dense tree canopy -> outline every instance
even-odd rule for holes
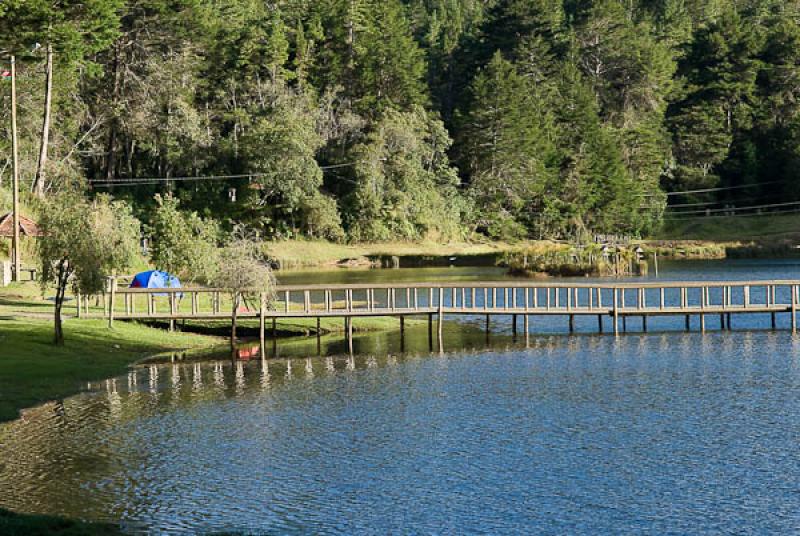
[[[270,237],[309,236],[335,240],[448,239],[479,232],[496,238],[568,237],[587,232],[646,234],[661,224],[668,193],[713,188],[713,194],[669,196],[692,213],[729,205],[750,206],[800,200],[800,0],[228,0],[90,0],[86,1],[13,0],[0,4],[0,52],[19,56],[20,159],[24,185],[50,191],[77,177],[134,204],[137,215],[148,221],[159,209],[153,194],[170,192],[194,218],[213,218],[227,228],[241,222]],[[0,187],[6,187],[10,154],[9,135],[0,137]],[[0,129],[8,133],[9,83],[0,86]],[[131,186],[126,180],[153,178]]]

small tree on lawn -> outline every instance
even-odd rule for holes
[[[217,257],[218,252],[217,243],[221,233],[217,222],[212,219],[204,219],[194,212],[180,210],[179,200],[169,194],[165,196],[155,195],[156,206],[147,228],[152,240],[151,258],[156,267],[167,271],[180,277],[182,280],[192,282],[197,280],[210,281],[218,264]]]
[[[269,302],[272,302],[275,280],[271,268],[262,252],[258,236],[247,232],[244,227],[236,227],[232,233],[229,242],[219,253],[219,263],[216,275],[214,279],[217,286],[226,289],[231,295],[232,305],[231,347],[235,349],[238,311],[242,301],[260,299],[261,293],[267,293]]]
[[[63,344],[62,311],[67,289],[70,284],[74,291],[87,295],[101,292],[108,277],[118,271],[129,269],[137,257],[140,223],[133,215],[129,206],[121,202],[113,202],[109,196],[101,196],[92,202],[78,193],[68,192],[49,198],[42,206],[39,222],[43,233],[37,244],[41,267],[41,283],[43,290],[50,285],[56,286],[54,325],[55,330],[54,341],[57,345]]]

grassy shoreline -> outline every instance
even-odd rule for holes
[[[35,284],[27,283],[0,288],[0,346],[3,350],[0,360],[0,423],[17,418],[20,410],[78,393],[87,383],[121,375],[134,363],[156,354],[173,351],[227,349],[230,326],[229,322],[189,323],[185,331],[168,332],[165,325],[150,325],[134,322],[116,322],[113,329],[109,329],[105,320],[76,320],[67,309],[64,323],[66,343],[62,348],[53,345],[52,303]],[[316,333],[316,318],[303,319],[280,319],[277,323],[277,337],[284,338],[308,336]],[[356,331],[377,331],[398,329],[399,319],[375,317],[362,319],[355,326]],[[319,322],[322,334],[343,332],[344,326],[340,319],[326,317]],[[258,323],[253,320],[241,320],[239,337],[258,337]],[[408,318],[407,324],[420,321]]]
[[[61,399],[77,393],[89,382],[102,380],[122,374],[135,362],[151,355],[163,352],[207,348],[226,343],[223,338],[187,333],[170,333],[136,324],[120,323],[112,330],[101,320],[66,320],[65,325],[66,344],[58,348],[52,344],[52,323],[44,319],[21,318],[0,321],[0,345],[5,349],[0,360],[0,422],[17,418],[21,410],[55,399]]]
[[[791,255],[794,244],[800,242],[800,215],[777,215],[751,218],[700,218],[667,224],[662,231],[651,237],[632,241],[649,252],[657,251],[660,256],[669,258],[714,259],[745,256]],[[430,258],[496,256],[523,251],[555,251],[564,247],[565,242],[528,240],[514,243],[485,241],[439,244],[426,242],[416,243],[392,242],[372,244],[337,244],[325,241],[297,239],[269,242],[265,243],[265,249],[282,269],[327,268],[375,265],[376,259],[392,257],[426,257]]]

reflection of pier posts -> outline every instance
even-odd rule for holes
[[[277,357],[277,334],[276,319],[274,316],[272,319],[272,345],[273,357]]]
[[[318,355],[321,355],[321,322],[320,317],[316,317],[316,333],[317,347],[317,351]]]
[[[266,357],[265,356],[265,328],[266,316],[265,318],[266,310],[266,295],[262,292],[260,295],[259,324],[259,328],[260,352],[262,358]]]
[[[353,319],[350,317],[346,317],[346,321],[347,339],[349,352],[352,354],[353,352]]]
[[[404,315],[399,316],[400,322],[400,349],[401,353],[406,351],[405,350],[405,319]]]

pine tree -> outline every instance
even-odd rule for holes
[[[680,72],[687,79],[686,96],[674,105],[671,114],[671,124],[675,140],[675,151],[679,166],[676,187],[685,188],[713,185],[719,181],[714,168],[724,160],[735,137],[750,128],[756,96],[756,75],[758,68],[756,36],[735,11],[730,10],[706,28],[701,28],[696,32],[690,52],[681,63]]]
[[[497,52],[484,71],[478,74],[472,86],[472,106],[462,125],[462,161],[472,177],[471,191],[481,212],[481,225],[494,235],[512,238],[527,234],[545,188],[554,175],[557,162],[553,140],[555,136],[552,115],[545,95],[538,90],[536,80],[521,76],[514,65]]]
[[[356,81],[353,90],[360,110],[374,114],[387,108],[406,109],[414,105],[428,103],[428,96],[424,81],[426,68],[423,52],[414,40],[404,7],[398,0],[382,0],[373,4],[361,38],[356,44],[354,75]]]

